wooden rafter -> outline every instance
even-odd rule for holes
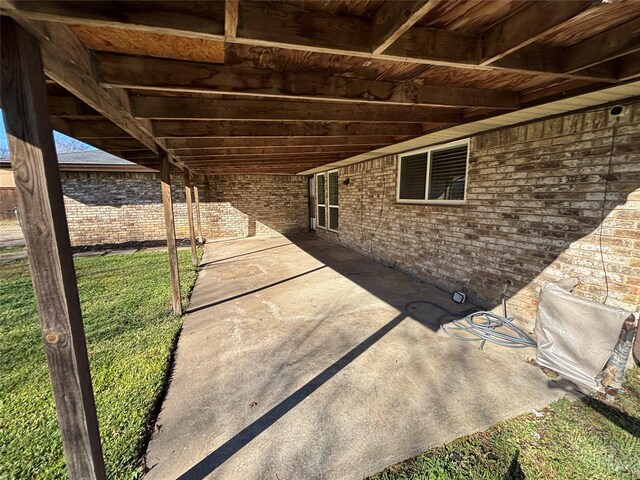
[[[280,146],[270,147],[246,147],[220,148],[197,148],[177,149],[171,150],[174,155],[178,157],[185,155],[202,155],[212,157],[235,155],[260,156],[277,154],[284,157],[293,155],[327,153],[350,153],[357,154],[380,148],[387,144],[383,144],[335,146],[298,146],[284,147]]]
[[[212,92],[239,95],[262,96],[367,103],[465,107],[485,107],[501,109],[515,109],[519,107],[518,95],[514,92],[469,88],[455,88],[443,86],[361,79],[333,76],[286,74],[266,70],[246,69],[203,63],[197,63],[109,54],[98,54],[96,58],[96,69],[99,81],[103,86],[175,92]]]
[[[507,19],[499,23],[483,34],[481,38],[481,56],[478,62],[482,65],[487,65],[534,42],[539,38],[558,28],[566,22],[573,19],[578,15],[583,13],[591,7],[600,3],[600,1],[589,0],[585,1],[553,2],[531,2],[523,8]]]
[[[138,96],[130,98],[133,113],[136,117],[151,119],[181,119],[236,120],[311,121],[355,122],[389,123],[393,122],[406,123],[455,123],[461,119],[461,111],[454,109],[417,106],[356,104],[294,101],[280,101],[259,99],[253,100],[237,100],[197,98],[159,97],[146,97]]]
[[[603,62],[621,57],[628,54],[632,54],[640,51],[640,18],[637,18],[601,33],[569,47],[564,51],[563,58],[567,72],[573,72],[582,70]]]
[[[224,19],[225,25],[225,38],[232,38],[236,36],[238,21],[238,8],[239,0],[225,0],[225,15]]]
[[[175,121],[153,121],[154,134],[159,138],[176,137],[184,138],[205,137],[225,137],[248,136],[273,137],[338,136],[381,135],[403,135],[416,136],[425,133],[426,129],[420,124],[398,123],[360,123],[356,122],[344,123],[304,122],[258,122],[254,121],[236,122]]]
[[[592,72],[594,81],[610,81],[611,77],[599,78],[596,71],[575,76],[572,72],[558,72],[537,62],[534,67],[525,63],[496,63],[500,59],[561,28],[567,22],[587,12],[597,1],[549,2],[533,2],[520,11],[499,23],[481,37],[448,30],[416,26],[411,27],[380,54],[372,52],[371,43],[374,27],[373,22],[364,18],[305,9],[302,5],[272,2],[241,1],[238,5],[238,14],[242,21],[238,26],[235,37],[224,37],[224,2],[191,3],[171,2],[155,2],[153,12],[144,7],[145,2],[127,2],[115,10],[106,2],[50,1],[28,2],[14,0],[3,4],[3,8],[10,6],[12,15],[51,21],[153,31],[182,36],[223,40],[230,42],[395,61],[441,65],[450,67],[524,72],[534,75],[555,75],[571,79],[584,78]]]
[[[236,137],[214,138],[165,138],[165,145],[173,152],[186,149],[215,149],[238,148],[253,148],[260,147],[271,148],[275,147],[290,148],[319,146],[378,145],[394,143],[407,139],[407,136],[376,135],[349,136],[338,137],[334,136],[300,137]]]
[[[372,53],[376,55],[381,53],[397,40],[429,11],[440,3],[438,0],[412,0],[404,2],[385,2],[376,12],[373,19],[373,24],[371,44]]]

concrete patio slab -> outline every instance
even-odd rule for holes
[[[475,343],[457,341],[446,336],[433,321],[417,321],[402,309],[411,300],[427,300],[462,315],[471,305],[454,305],[447,293],[347,250],[310,236],[255,238],[206,244],[201,268],[178,345],[172,378],[147,454],[148,480],[173,478],[188,479],[361,479],[404,459],[548,403],[565,394],[538,369],[524,362],[524,357],[533,355],[533,350],[518,351],[496,347],[480,351]],[[443,312],[433,307],[420,313],[420,318],[438,319]]]

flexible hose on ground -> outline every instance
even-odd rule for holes
[[[481,341],[480,348],[484,347],[485,341],[498,345],[511,348],[520,348],[535,347],[536,343],[529,335],[516,325],[511,318],[501,316],[490,311],[478,311],[468,314],[463,318],[459,318],[461,314],[454,313],[433,302],[419,300],[407,303],[404,307],[405,312],[419,320],[428,321],[417,317],[410,310],[411,306],[421,304],[431,305],[445,313],[436,319],[443,332],[453,338],[464,341]],[[449,316],[454,317],[453,321],[447,326],[442,320]],[[463,332],[469,335],[465,336]]]

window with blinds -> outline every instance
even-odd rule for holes
[[[397,201],[403,203],[463,203],[465,198],[466,175],[468,160],[468,140],[408,153],[401,156],[399,163]]]

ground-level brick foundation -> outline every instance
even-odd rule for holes
[[[319,235],[379,261],[450,289],[460,289],[492,306],[497,305],[505,280],[513,282],[508,288],[510,313],[529,322],[534,319],[540,285],[566,277],[579,277],[582,284],[576,293],[602,302],[605,295],[605,269],[609,286],[607,304],[636,309],[640,301],[640,103],[628,105],[616,128],[616,137],[612,138],[614,122],[607,108],[567,115],[478,135],[471,138],[466,204],[457,206],[396,204],[397,156],[378,158],[339,169],[339,200],[340,224],[338,233],[318,229]],[[608,192],[604,211],[606,218],[601,222],[606,183]],[[611,172],[607,178],[612,141],[613,149]],[[605,268],[602,264],[601,241]]]
[[[156,173],[124,172],[67,172],[61,172],[65,204],[71,239],[73,246],[159,241],[166,239],[159,177]],[[306,230],[308,226],[308,203],[307,182],[305,177],[264,175],[229,175],[198,178],[201,216],[204,235],[206,239],[230,238],[279,233],[287,234]],[[172,182],[176,236],[181,239],[189,238],[184,186],[181,175],[173,175]]]

